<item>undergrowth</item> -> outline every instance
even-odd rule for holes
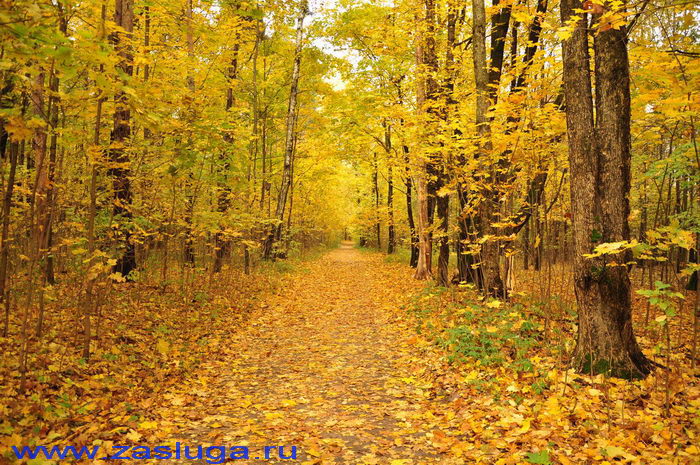
[[[525,376],[531,380],[531,393],[541,394],[548,388],[547,370],[564,357],[567,348],[563,343],[561,331],[551,328],[542,305],[531,305],[516,301],[506,302],[481,296],[470,288],[447,289],[430,285],[412,299],[409,310],[415,317],[417,331],[442,351],[448,364],[466,364],[491,370],[498,369],[513,373],[515,377]],[[479,390],[492,390],[496,398],[501,398],[496,379],[473,375],[467,377],[466,382],[472,384]],[[517,402],[523,401],[517,396],[509,396]],[[548,358],[549,364],[542,364],[543,358]]]

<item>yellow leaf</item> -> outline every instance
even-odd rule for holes
[[[471,381],[477,379],[479,372],[475,370],[473,370],[465,376],[464,380],[467,381]]]
[[[156,347],[157,351],[163,355],[165,355],[169,352],[170,348],[170,346],[168,342],[163,339],[159,339],[157,343],[156,342]]]
[[[130,428],[129,433],[126,434],[126,438],[130,440],[135,442],[139,441],[142,437],[142,435],[136,431]]]
[[[524,419],[522,426],[516,432],[517,435],[519,435],[527,433],[530,429],[531,425],[531,421],[530,419],[526,419],[525,421]]]
[[[156,421],[146,421],[139,423],[139,428],[150,430],[151,429],[155,429],[159,426],[158,425]]]
[[[109,279],[110,279],[116,282],[125,282],[126,280],[124,276],[121,273],[117,272],[116,272],[109,275]]]
[[[603,450],[605,450],[607,457],[614,458],[620,457],[629,460],[634,460],[636,457],[623,449],[619,447],[615,446],[608,446]]]

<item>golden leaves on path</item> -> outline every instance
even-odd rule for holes
[[[449,365],[445,351],[415,331],[416,324],[404,307],[423,284],[413,281],[406,266],[386,264],[378,255],[342,248],[309,265],[307,272],[292,274],[286,287],[256,310],[247,329],[232,333],[220,360],[205,365],[195,380],[168,393],[170,407],[159,410],[158,431],[148,422],[138,432],[161,441],[251,447],[251,455],[265,446],[298,446],[298,460],[266,461],[270,463],[394,465],[533,464],[697,464],[697,413],[700,406],[697,383],[689,379],[671,418],[663,418],[657,377],[634,383],[585,377],[567,371],[541,347],[528,359],[536,369],[518,372],[503,364],[485,366],[471,359]],[[508,304],[489,304],[485,309],[512,315]],[[475,321],[473,331],[493,332],[487,323]],[[440,324],[441,318],[433,316],[430,324]]]
[[[459,445],[438,428],[441,418],[425,408],[429,386],[418,378],[413,357],[415,334],[400,318],[399,308],[417,285],[402,266],[385,264],[380,257],[349,249],[339,249],[312,264],[307,273],[298,273],[286,289],[253,316],[249,328],[238,334],[232,334],[225,361],[207,365],[200,380],[209,391],[203,398],[189,394],[197,387],[188,385],[172,396],[180,402],[181,415],[175,421],[175,436],[192,443],[204,442],[233,445],[250,445],[252,451],[267,445],[297,445],[299,450],[299,462],[306,464],[408,464],[453,463],[444,454]],[[192,417],[194,412],[207,412],[210,416]],[[164,410],[162,414],[165,420],[170,413]]]

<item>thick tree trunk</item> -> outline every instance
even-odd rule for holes
[[[473,245],[476,241],[476,232],[478,228],[474,224],[476,220],[473,214],[464,212],[471,210],[470,200],[465,186],[459,184],[458,191],[460,214],[458,217],[459,231],[457,246],[457,257],[458,279],[460,283],[475,284],[479,289],[483,289],[483,279],[482,268],[479,266],[474,253]]]
[[[476,91],[476,119],[477,131],[480,138],[480,149],[479,158],[488,158],[491,145],[489,140],[490,136],[490,126],[487,114],[491,92],[489,88],[489,74],[487,70],[486,55],[486,18],[483,0],[473,0],[473,61]],[[499,258],[499,246],[497,242],[487,236],[493,236],[495,232],[491,225],[495,208],[492,189],[484,188],[481,192],[481,198],[477,207],[482,236],[487,238],[482,244],[480,265],[483,277],[483,290],[492,295],[502,296],[504,289],[500,275]],[[487,159],[484,163],[490,163]]]
[[[462,135],[458,129],[451,129],[450,123],[454,108],[457,102],[454,97],[454,52],[456,37],[456,26],[457,16],[454,8],[450,3],[448,7],[447,24],[447,39],[445,57],[445,72],[446,76],[442,88],[443,106],[438,110],[442,124],[440,129],[443,139],[447,139],[450,133],[456,136]],[[449,267],[450,244],[449,229],[449,195],[443,192],[435,197],[438,222],[439,242],[438,268],[436,281],[439,286],[450,286]],[[443,148],[442,156],[435,168],[438,189],[444,188],[447,183],[447,174],[445,166],[451,159],[451,154],[444,150],[445,142],[439,143]]]
[[[630,114],[629,69],[624,28],[620,30],[595,31],[596,118],[595,125],[588,46],[587,15],[577,22],[570,38],[563,42],[564,86],[571,180],[574,250],[574,277],[579,323],[577,344],[573,357],[574,368],[583,373],[601,373],[628,378],[645,376],[652,368],[636,342],[632,327],[630,285],[627,267],[609,265],[604,257],[589,259],[585,257],[600,242],[620,241],[629,239],[630,137]],[[581,0],[563,0],[561,7],[562,22],[566,23],[583,6]]]
[[[524,232],[522,237],[523,257],[523,269],[528,271],[529,267],[529,256],[531,252],[530,243],[530,222],[528,221],[524,226]]]
[[[415,279],[424,280],[432,278],[432,245],[427,230],[429,222],[427,194],[427,184],[423,175],[416,178],[418,202],[418,232],[419,246],[418,261],[416,266],[416,270],[414,275]]]
[[[424,33],[418,35],[416,50],[416,63],[421,75],[417,80],[416,99],[418,110],[425,116],[428,123],[432,123],[437,87],[435,80],[437,61],[435,50],[435,5],[433,0],[424,0],[425,13],[421,19],[425,26],[418,25],[419,29],[425,29]],[[414,277],[419,280],[432,279],[432,240],[429,232],[431,208],[429,194],[429,177],[432,168],[429,160],[420,160],[417,164],[416,182],[418,206],[418,233],[419,243],[418,260]]]
[[[491,19],[490,38],[490,61],[488,69],[488,81],[491,86],[488,88],[491,104],[496,104],[498,93],[498,86],[502,72],[506,39],[510,24],[511,10],[512,8],[511,3],[508,2],[492,15]],[[501,3],[499,0],[493,0],[492,4],[494,8]]]
[[[436,281],[439,286],[449,286],[450,282],[449,273],[449,256],[450,252],[448,223],[449,213],[449,195],[437,196],[436,202],[438,223],[438,228],[440,235],[438,240],[439,246],[438,265]]]
[[[119,89],[114,98],[115,104],[113,129],[110,136],[111,146],[109,153],[109,160],[112,165],[107,173],[112,177],[113,193],[113,214],[120,223],[119,231],[122,253],[114,267],[114,271],[119,273],[128,278],[129,273],[137,267],[136,259],[135,246],[131,238],[130,224],[132,217],[132,194],[130,180],[129,155],[127,148],[131,135],[131,114],[127,94]],[[114,23],[122,29],[113,34],[112,39],[120,59],[118,66],[123,73],[128,76],[133,76],[133,56],[131,47],[129,43],[134,24],[133,9],[133,0],[116,0],[115,6]]]
[[[387,198],[388,220],[388,235],[387,254],[394,254],[396,241],[395,234],[394,218],[393,207],[393,169],[390,163],[388,166],[387,189]]]

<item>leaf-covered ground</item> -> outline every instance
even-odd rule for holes
[[[158,436],[161,440],[180,438],[183,443],[250,445],[253,451],[265,445],[297,445],[301,463],[441,463],[444,459],[434,445],[436,419],[429,412],[442,410],[441,402],[429,399],[422,382],[416,378],[411,336],[414,332],[399,320],[399,308],[416,286],[402,267],[386,264],[377,256],[345,247],[334,251],[312,264],[255,315],[248,329],[232,336],[224,360],[207,365],[195,383],[175,389],[166,396],[166,404],[158,413]]]
[[[387,262],[383,255],[364,252],[346,245],[304,265],[275,285],[276,293],[265,297],[262,288],[245,290],[245,282],[226,300],[226,285],[191,290],[192,297],[158,292],[137,297],[143,310],[153,301],[153,316],[120,335],[106,343],[88,369],[73,361],[46,369],[46,379],[35,388],[41,394],[23,398],[9,388],[3,409],[2,444],[101,444],[105,449],[114,444],[169,444],[249,446],[252,458],[235,463],[272,463],[393,465],[466,464],[698,464],[698,410],[700,406],[699,381],[676,350],[672,371],[659,370],[643,382],[631,382],[578,375],[566,369],[573,328],[571,315],[554,315],[542,320],[541,309],[520,295],[509,303],[482,299],[467,289],[436,289],[412,279],[408,266]],[[297,460],[255,460],[264,446],[298,446]],[[250,301],[244,319],[235,300]],[[134,299],[120,299],[121,310],[134,306]]]
[[[676,373],[672,378],[670,411],[665,411],[665,376],[661,373],[637,383],[579,376],[564,370],[544,347],[561,342],[542,340],[542,328],[527,319],[527,312],[515,307],[507,309],[494,301],[472,306],[468,313],[490,312],[471,322],[473,334],[496,335],[509,328],[503,339],[472,339],[479,351],[449,363],[455,342],[441,340],[437,333],[450,331],[444,314],[455,314],[444,305],[432,313],[430,323],[410,308],[425,313],[435,296],[410,278],[410,271],[406,266],[386,263],[380,255],[364,253],[346,246],[313,263],[252,316],[252,324],[244,331],[232,334],[224,356],[205,366],[195,381],[170,390],[152,419],[142,425],[152,442],[176,441],[193,444],[249,445],[253,451],[265,445],[297,445],[299,460],[279,463],[328,464],[528,464],[589,464],[597,463],[676,464],[697,463],[698,385],[696,378]],[[524,348],[506,339],[519,337],[533,341]],[[483,357],[483,353],[502,354],[501,359]],[[527,358],[525,368],[517,363]]]

